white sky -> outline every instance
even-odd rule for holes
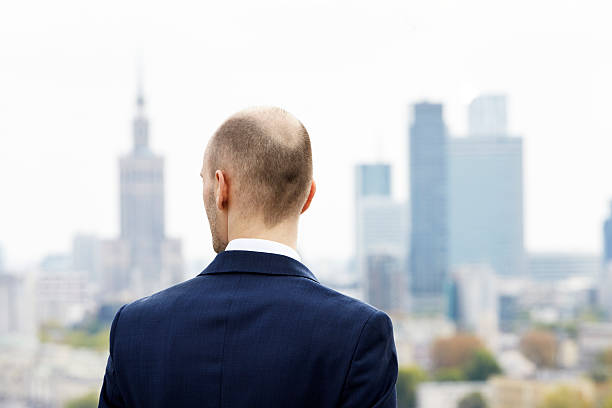
[[[166,157],[166,214],[168,235],[182,237],[188,258],[213,256],[202,200],[199,173],[202,153],[209,136],[228,115],[248,105],[273,104],[286,108],[302,120],[311,134],[317,192],[311,208],[301,218],[299,248],[306,258],[350,256],[353,249],[353,164],[382,158],[394,164],[394,190],[400,200],[406,197],[407,132],[410,104],[424,99],[445,103],[445,118],[453,135],[465,133],[468,102],[481,92],[505,92],[509,95],[511,131],[525,137],[525,237],[528,250],[600,251],[602,225],[612,197],[612,41],[611,7],[604,1],[442,1],[438,0],[398,1],[221,2],[27,1],[0,2],[0,240],[12,265],[34,262],[48,252],[68,250],[73,234],[79,230],[113,238],[118,232],[118,156],[130,149],[138,59],[142,59],[153,149]]]

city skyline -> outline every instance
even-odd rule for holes
[[[612,149],[612,123],[606,119],[612,107],[607,97],[612,91],[612,58],[605,53],[612,29],[592,6],[575,9],[569,4],[520,2],[497,8],[479,0],[451,6],[448,14],[437,13],[441,2],[390,3],[372,10],[348,3],[303,5],[297,10],[302,17],[295,27],[278,18],[296,13],[280,7],[273,18],[245,3],[236,14],[231,6],[192,7],[182,24],[173,30],[161,30],[179,17],[178,11],[140,4],[98,10],[96,15],[78,7],[66,16],[41,2],[41,16],[32,16],[23,4],[0,15],[2,37],[16,40],[4,43],[0,62],[7,74],[0,79],[0,179],[4,198],[0,212],[0,239],[9,265],[33,263],[49,252],[67,251],[75,232],[112,236],[118,233],[117,191],[114,158],[127,149],[132,96],[135,88],[134,64],[142,55],[147,92],[151,99],[153,146],[167,158],[168,233],[182,238],[188,259],[213,256],[198,175],[204,146],[215,128],[232,112],[252,104],[281,104],[301,119],[311,133],[317,194],[300,227],[300,249],[306,258],[352,255],[353,216],[351,183],[336,180],[350,180],[354,163],[382,159],[394,165],[394,190],[400,199],[406,199],[405,129],[410,122],[409,105],[425,99],[445,104],[446,119],[453,136],[467,133],[465,107],[474,96],[492,91],[509,94],[510,133],[523,135],[525,144],[525,245],[527,250],[599,252],[602,248],[601,223],[606,218],[612,185],[605,177],[612,169],[606,153]],[[332,220],[338,228],[334,246],[316,239],[318,232]],[[280,31],[287,54],[258,46],[278,41]],[[350,10],[353,16],[339,35],[334,22]],[[303,21],[320,21],[319,30],[312,34]],[[244,38],[252,30],[260,30],[257,42]],[[379,30],[362,30],[372,25],[384,20]],[[556,18],[541,23],[554,9]],[[563,218],[565,225],[560,233],[557,224]],[[484,12],[488,20],[476,18]]]
[[[382,317],[397,358],[397,405],[413,408],[455,408],[466,405],[508,408],[612,406],[612,130],[612,45],[611,4],[599,1],[386,0],[374,3],[361,0],[283,2],[278,0],[168,3],[112,0],[99,4],[68,0],[0,3],[0,359],[0,405],[15,407],[96,406],[111,365],[131,374],[117,377],[124,401],[124,380],[167,388],[164,398],[179,386],[142,368],[170,360],[173,380],[186,373],[199,390],[212,384],[218,349],[249,387],[283,350],[300,359],[299,327],[307,328],[306,345],[334,343],[329,334],[338,333],[339,343],[357,346],[343,351],[350,374],[359,358],[360,343],[369,351]],[[298,257],[318,281],[279,276],[271,263],[250,277],[247,258],[225,275],[196,276],[215,258],[203,197],[201,173],[203,154],[214,132],[234,112],[257,105],[279,106],[297,117],[309,132],[316,193],[307,211],[299,217]],[[328,379],[319,369],[341,361],[333,352],[330,359],[315,358],[314,377]],[[231,350],[241,339],[273,339],[278,347],[252,342]],[[284,306],[299,313],[276,325]],[[364,312],[360,318],[348,311],[350,304]],[[171,360],[156,359],[155,345]],[[278,246],[248,248],[273,252]],[[313,290],[323,296],[313,304]],[[136,361],[133,372],[123,362]],[[297,389],[306,390],[306,376]]]
[[[149,149],[149,127],[148,118],[143,116],[144,98],[144,92],[141,84],[137,89],[137,113],[133,121],[132,133],[133,147],[134,154],[141,154]],[[468,118],[468,128],[470,125],[470,119],[475,117],[470,107],[473,103],[479,101],[479,99],[488,97],[499,98],[504,98],[503,105],[497,106],[492,110],[486,111],[486,114],[493,115],[497,109],[504,111],[503,123],[502,127],[505,129],[507,136],[514,136],[507,133],[506,100],[507,95],[502,93],[490,94],[485,93],[477,95],[466,107],[465,106]],[[354,166],[386,166],[387,176],[391,180],[398,177],[398,169],[380,156],[378,159],[370,160],[365,160],[355,163]],[[474,134],[467,133],[467,136],[458,136],[449,129],[446,132],[447,143],[451,146],[464,143],[474,137]],[[402,205],[408,200],[407,204],[410,209],[411,204],[409,197],[402,200],[397,197],[402,197],[402,194],[397,194],[390,184],[390,180],[383,186],[377,187],[385,190],[391,199]],[[72,236],[72,240],[83,234],[91,234],[94,236],[100,236],[99,231],[84,231],[77,228]],[[563,253],[562,252],[583,254],[588,255],[595,254],[595,251],[587,251],[581,250],[577,251],[567,250],[557,250],[556,252]],[[429,105],[434,106],[437,104],[427,99],[410,105],[410,109],[417,105]],[[62,251],[49,251],[44,253],[44,256],[60,253]],[[545,253],[554,252],[550,250],[537,251],[531,251],[537,253]],[[354,256],[354,252],[347,256],[344,260],[348,261]],[[163,214],[158,215],[165,219],[168,214],[162,209]],[[190,259],[195,260],[205,258],[205,256],[197,256]],[[40,261],[43,257],[35,260],[28,264],[32,265]],[[1,253],[3,262],[5,262],[6,257],[6,253]],[[121,234],[121,225],[123,222],[120,218],[119,222],[120,226],[119,231]],[[529,252],[528,248],[525,248],[525,254]],[[486,122],[480,126],[487,127]],[[495,124],[488,123],[489,126],[495,126]],[[602,246],[606,245],[602,238]],[[440,106],[446,108],[443,102]],[[442,118],[444,122],[444,115],[442,112]],[[394,186],[397,182],[393,180]],[[163,225],[165,220],[161,220]],[[357,227],[353,224],[353,229]],[[500,100],[496,102],[501,104]],[[63,252],[69,252],[69,249]],[[449,268],[452,266],[449,262]],[[120,160],[125,160],[125,157]],[[408,229],[409,234],[411,229]],[[139,141],[139,134],[141,138]]]

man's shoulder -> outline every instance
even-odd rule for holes
[[[324,284],[304,278],[300,278],[299,282],[304,285],[309,286],[310,293],[314,295],[319,303],[321,302],[345,309],[350,309],[368,314],[378,310],[373,306],[361,300],[343,293]],[[146,309],[152,307],[157,307],[179,296],[183,296],[192,291],[197,291],[201,290],[201,275],[174,285],[148,296],[143,297],[126,304],[126,309]]]
[[[349,327],[362,327],[373,315],[384,315],[388,318],[385,312],[361,300],[341,292],[326,285],[319,282],[304,279],[300,282],[310,289],[301,293],[305,295],[300,298],[290,300],[298,305],[311,310],[323,319],[338,326]]]
[[[343,313],[350,312],[367,316],[371,315],[379,310],[373,306],[361,300],[343,293],[328,286],[319,283],[318,288],[329,307],[330,307],[338,313]]]
[[[288,290],[285,296],[275,294],[274,298],[283,297],[285,302],[311,308],[319,313],[323,313],[332,320],[343,321],[348,320],[354,322],[364,322],[377,312],[384,313],[370,304],[341,292],[316,281],[304,278],[296,280],[286,278],[285,285],[289,283],[303,287],[305,291],[297,291],[301,295],[297,295],[295,290]],[[137,321],[143,318],[162,314],[178,307],[184,303],[181,299],[207,296],[206,289],[206,280],[201,276],[197,276],[148,296],[133,301],[122,308],[121,316],[130,316],[129,320]],[[270,291],[280,289],[271,287]],[[218,292],[215,296],[221,296]]]
[[[142,297],[125,304],[120,310],[122,316],[128,313],[138,313],[138,314],[149,311],[159,310],[162,308],[171,306],[176,299],[193,291],[197,276],[183,282],[181,282],[152,294],[147,296]]]

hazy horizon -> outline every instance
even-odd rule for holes
[[[152,149],[165,157],[167,235],[182,239],[187,260],[214,255],[201,196],[200,168],[203,151],[210,135],[227,116],[245,106],[267,104],[281,105],[302,120],[311,135],[317,192],[310,209],[301,217],[299,249],[306,259],[329,257],[345,259],[353,253],[353,165],[379,160],[393,164],[393,193],[400,201],[407,198],[407,141],[411,104],[424,100],[443,103],[446,123],[452,137],[466,134],[467,104],[480,93],[508,94],[510,132],[524,137],[525,246],[528,251],[572,251],[598,253],[602,246],[602,224],[610,209],[612,162],[612,122],[607,114],[612,111],[612,55],[604,51],[612,47],[612,27],[607,23],[608,5],[597,2],[489,2],[484,0],[455,3],[449,1],[383,2],[372,8],[366,2],[318,2],[288,6],[276,0],[262,3],[232,2],[208,6],[182,1],[167,8],[147,2],[111,2],[89,8],[76,1],[48,2],[32,1],[0,6],[0,182],[3,191],[0,209],[0,243],[10,266],[37,262],[47,253],[68,251],[75,232],[93,233],[103,238],[114,238],[119,231],[118,158],[131,149],[131,122],[135,109],[138,63],[142,61]],[[337,235],[323,240],[321,236],[332,224]]]

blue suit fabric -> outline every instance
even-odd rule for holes
[[[322,285],[303,263],[286,255],[244,250],[232,250],[218,253],[212,262],[198,276],[152,295],[122,306],[116,314],[111,326],[109,355],[98,407],[213,407],[218,408],[257,407],[320,408],[345,407],[396,407],[397,358],[391,319],[387,314],[367,304]]]

